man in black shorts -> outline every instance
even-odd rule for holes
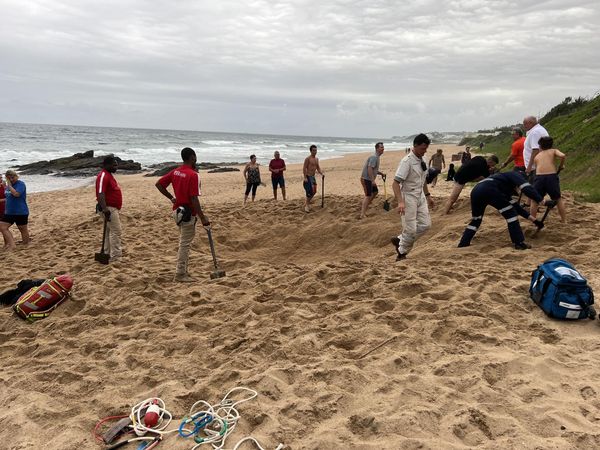
[[[495,167],[499,162],[497,155],[491,155],[486,159],[481,156],[476,156],[466,163],[460,166],[454,177],[455,184],[445,209],[445,214],[449,214],[452,207],[457,200],[464,186],[467,182],[478,181],[488,177]]]
[[[378,142],[375,146],[375,153],[368,157],[364,165],[360,180],[365,194],[365,196],[361,204],[360,220],[365,217],[367,208],[378,193],[378,189],[375,180],[378,174],[384,177],[386,175],[379,171],[380,158],[384,151],[384,145],[382,142]]]

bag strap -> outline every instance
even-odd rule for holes
[[[530,296],[533,296],[533,286],[537,286],[543,274],[543,272],[540,265],[538,268],[532,272],[532,278],[535,274],[537,270],[537,277],[534,283],[533,282],[530,286],[529,293],[530,291]]]
[[[578,292],[574,294],[576,298],[578,303],[584,312],[589,316],[589,312],[592,304],[594,303],[594,299],[593,292],[590,287],[589,291],[591,302],[590,304],[585,304],[582,299]]]

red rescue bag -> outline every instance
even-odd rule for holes
[[[68,297],[73,284],[72,278],[67,273],[45,281],[41,286],[32,288],[19,298],[13,307],[16,314],[25,319],[31,322],[47,317],[54,309]]]

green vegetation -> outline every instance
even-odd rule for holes
[[[567,154],[566,166],[565,171],[561,173],[561,187],[575,193],[578,197],[590,202],[600,202],[600,95],[590,99],[578,98],[574,100],[569,96],[562,102],[551,109],[540,121],[554,139],[554,146]],[[484,153],[496,153],[502,162],[509,156],[512,139],[510,133],[511,126],[495,128],[500,133],[495,136],[483,135],[463,139],[459,145],[469,145],[477,149],[480,142],[485,142]]]

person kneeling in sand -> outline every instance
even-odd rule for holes
[[[431,140],[424,134],[419,134],[414,138],[412,151],[402,159],[395,174],[394,181],[392,185],[396,200],[398,203],[397,212],[402,215],[402,233],[397,237],[391,238],[391,242],[397,253],[397,261],[404,260],[412,248],[416,239],[428,230],[431,226],[431,220],[429,211],[434,205],[426,184],[427,165],[423,159]]]
[[[315,176],[317,171],[324,178],[324,174],[321,170],[318,158],[316,158],[317,150],[317,145],[310,145],[310,151],[311,155],[306,158],[304,162],[303,169],[304,181],[303,186],[306,193],[306,197],[304,207],[305,212],[310,212],[310,204],[317,191],[317,184]]]
[[[363,169],[360,179],[365,195],[361,205],[361,209],[360,220],[366,216],[366,211],[372,201],[378,195],[378,189],[375,183],[377,175],[385,177],[385,174],[379,171],[380,157],[384,151],[384,145],[382,142],[378,142],[375,146],[375,154],[370,156],[365,163]]]
[[[478,181],[483,179],[489,176],[499,162],[497,155],[491,155],[486,159],[481,156],[476,156],[459,167],[454,176],[455,183],[445,208],[445,214],[449,214],[452,207],[457,200],[462,190],[467,182]]]
[[[566,223],[566,212],[564,200],[562,199],[558,174],[555,164],[556,157],[561,161],[558,170],[561,171],[564,167],[566,155],[559,150],[553,148],[553,139],[548,136],[539,139],[539,153],[535,156],[534,161],[536,169],[536,173],[533,185],[538,193],[543,197],[548,194],[552,200],[557,202],[557,207],[562,222]],[[537,215],[538,203],[532,199],[531,206],[531,215],[535,218]]]
[[[181,157],[183,161],[183,165],[171,171],[157,181],[156,186],[159,191],[172,202],[174,212],[173,215],[179,228],[180,235],[176,271],[174,282],[192,282],[197,281],[188,273],[188,265],[190,248],[194,238],[197,219],[198,215],[203,226],[207,227],[211,224],[204,214],[199,203],[199,180],[196,165],[196,152],[187,146],[181,152]],[[172,185],[175,196],[171,195],[167,189],[168,185]]]
[[[536,190],[528,183],[523,174],[516,171],[494,174],[478,183],[471,192],[471,199],[472,219],[464,231],[458,247],[468,247],[482,222],[486,207],[490,205],[497,209],[506,220],[511,240],[516,250],[524,250],[532,247],[525,243],[525,238],[519,223],[518,215],[525,217],[536,225],[539,229],[543,228],[543,223],[537,220],[519,205],[517,200],[511,198],[516,189],[520,189],[525,195],[539,202],[543,199]]]

